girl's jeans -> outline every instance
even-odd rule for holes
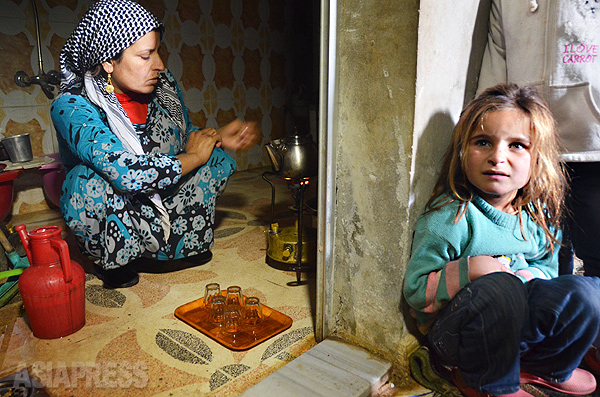
[[[566,275],[550,280],[535,279],[525,284],[516,277],[507,273],[492,273],[475,280],[461,290],[440,313],[428,333],[429,343],[445,364],[458,367],[466,383],[475,389],[490,394],[506,394],[518,391],[520,382],[520,371],[528,372],[554,382],[567,381],[591,345],[597,340],[600,323],[600,278]]]

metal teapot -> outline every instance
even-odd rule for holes
[[[316,176],[318,173],[318,148],[310,135],[299,135],[296,129],[295,135],[286,137],[266,143],[265,147],[269,155],[272,165],[272,170],[282,177],[286,178],[297,179]]]

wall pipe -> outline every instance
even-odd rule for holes
[[[53,93],[54,89],[53,85],[60,85],[60,75],[57,71],[52,70],[46,74],[43,67],[43,59],[42,55],[40,34],[39,19],[36,2],[36,0],[32,0],[36,30],[36,40],[38,60],[38,75],[29,78],[28,74],[23,71],[19,71],[15,74],[14,79],[15,83],[20,87],[27,87],[33,84],[39,85],[48,99],[53,99],[54,95]]]

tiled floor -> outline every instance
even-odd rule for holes
[[[106,290],[94,275],[86,273],[86,326],[73,334],[59,339],[45,340],[34,337],[28,324],[22,304],[17,298],[0,310],[0,377],[25,368],[37,378],[51,395],[107,395],[173,396],[206,395],[230,396],[239,394],[315,345],[314,335],[315,273],[303,274],[301,285],[296,285],[296,273],[273,268],[265,263],[266,239],[265,235],[271,211],[271,188],[261,177],[263,169],[235,173],[218,204],[218,225],[213,259],[203,266],[192,266],[182,261],[169,264],[175,270],[166,273],[141,271],[139,284],[128,289]],[[175,308],[203,296],[205,283],[217,282],[224,288],[230,285],[240,285],[246,295],[258,296],[264,304],[292,318],[293,322],[290,328],[246,351],[232,351],[173,316]],[[284,182],[277,178],[273,181],[277,187],[275,219],[293,216],[290,207],[294,203]],[[56,212],[50,211],[32,216],[13,217],[12,224],[25,223],[29,229],[49,224],[62,224]],[[72,254],[89,272],[91,264]]]

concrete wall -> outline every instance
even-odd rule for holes
[[[331,136],[335,153],[332,166],[335,177],[334,229],[331,259],[325,261],[325,335],[338,337],[382,355],[395,363],[395,382],[408,382],[407,356],[419,343],[413,335],[413,325],[402,306],[401,292],[404,272],[409,258],[413,226],[434,183],[451,131],[466,98],[471,96],[475,86],[487,21],[486,8],[479,13],[479,0],[446,1],[434,0],[403,0],[390,2],[385,0],[339,0],[337,4],[337,68],[334,119]],[[478,15],[483,16],[481,26],[475,23]]]
[[[373,0],[360,1],[342,0],[338,3],[337,52],[337,114],[334,129],[336,202],[335,207],[333,262],[327,269],[329,286],[327,292],[330,310],[325,320],[328,324],[325,329],[334,335],[395,360],[400,356],[406,356],[408,332],[399,310],[402,278],[405,264],[409,254],[411,230],[408,225],[411,155],[417,58],[418,0],[393,1]]]

